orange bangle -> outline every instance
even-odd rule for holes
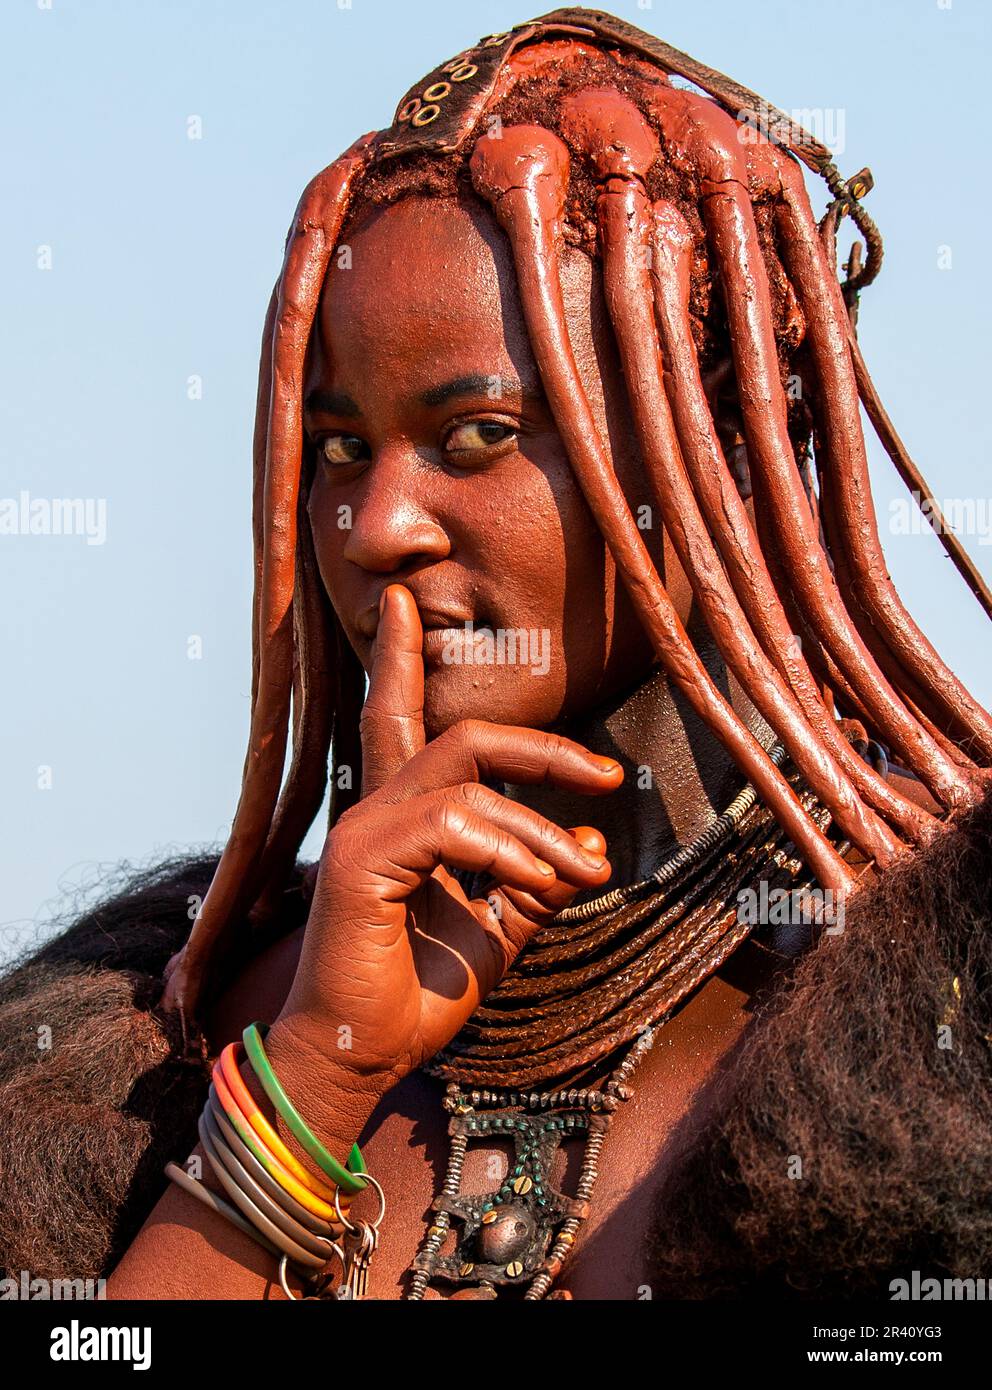
[[[335,1191],[320,1178],[308,1171],[282,1141],[252,1096],[242,1078],[235,1059],[237,1043],[232,1042],[223,1049],[214,1070],[215,1083],[218,1067],[235,1105],[263,1141],[273,1157],[301,1183],[313,1192],[333,1204]]]
[[[240,1138],[277,1183],[311,1213],[330,1223],[340,1221],[333,1204],[325,1201],[297,1180],[264,1145],[235,1104],[220,1070],[216,1068],[213,1083],[219,1104]],[[346,1209],[342,1198],[342,1210]]]
[[[266,1148],[235,1104],[220,1072],[214,1078],[214,1102],[218,1112],[225,1116],[246,1148],[254,1155],[274,1181],[313,1216],[318,1216],[327,1223],[340,1222],[340,1217],[331,1204],[296,1181],[295,1177]],[[342,1196],[342,1213],[346,1209]]]

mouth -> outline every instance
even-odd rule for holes
[[[496,627],[485,615],[474,615],[461,611],[437,610],[418,605],[424,638],[423,649],[425,661],[430,664],[457,663],[462,660],[471,659],[471,653],[486,649],[494,641]],[[367,641],[374,642],[377,635],[379,617],[378,606],[374,605],[362,612],[356,622],[356,628]]]
[[[424,627],[424,641],[423,648],[425,664],[432,666],[471,664],[483,664],[487,652],[491,651],[494,638],[494,629],[487,621],[470,619],[457,626],[448,623]]]

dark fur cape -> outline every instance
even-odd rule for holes
[[[844,934],[825,938],[799,961],[791,978],[755,1019],[732,1066],[718,1080],[717,1117],[699,1139],[689,1143],[661,1200],[651,1242],[654,1297],[890,1297],[889,1282],[919,1270],[924,1277],[992,1278],[992,798],[926,851],[883,877],[848,907]]]
[[[156,1013],[164,967],[189,934],[191,903],[204,898],[218,860],[214,858],[173,861],[131,878],[125,888],[0,979],[0,1277],[28,1272],[42,1278],[92,1278],[110,1273],[167,1185],[162,1170],[170,1159],[183,1159],[197,1141],[196,1121],[209,1083],[201,1062],[185,1060],[177,1020]],[[304,920],[299,873],[286,895],[282,929],[291,931]]]
[[[992,1275],[992,800],[900,870],[890,873],[849,908],[845,931],[808,952],[758,1012],[735,1059],[718,1080],[717,1119],[687,1149],[661,1204],[666,1215],[649,1237],[656,1297],[887,1295],[888,1279],[918,1268],[927,1275]],[[206,1084],[202,1066],[181,1060],[176,1026],[155,1013],[163,966],[189,933],[189,897],[204,895],[216,861],[209,859],[163,866],[85,917],[0,981],[0,1271],[52,1278],[91,1278],[112,1269],[164,1188],[163,1165],[192,1148]],[[283,930],[299,926],[305,914],[298,877],[287,896]]]

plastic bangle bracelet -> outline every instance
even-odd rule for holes
[[[243,1034],[245,1049],[253,1069],[266,1094],[296,1138],[327,1176],[345,1192],[352,1194],[362,1190],[365,1185],[360,1176],[366,1169],[357,1144],[353,1146],[347,1162],[350,1172],[330,1154],[308,1127],[289,1099],[274,1073],[265,1053],[259,1025],[254,1023],[247,1026]]]
[[[239,1071],[235,1055],[237,1044],[232,1043],[223,1049],[215,1066],[215,1075],[218,1066],[234,1103],[255,1130],[274,1158],[301,1183],[327,1202],[333,1202],[334,1192],[319,1175],[311,1174],[287,1147],[260,1108],[248,1089]]]
[[[328,1242],[310,1232],[304,1225],[288,1215],[284,1210],[251,1176],[226,1144],[208,1106],[203,1113],[202,1119],[216,1152],[231,1178],[259,1211],[263,1213],[284,1235],[310,1253],[322,1257],[325,1264],[328,1257]]]
[[[296,1179],[268,1150],[234,1103],[221,1072],[215,1070],[213,1085],[214,1092],[230,1123],[244,1143],[277,1182],[293,1195],[300,1204],[315,1215],[329,1222],[336,1222],[338,1218],[333,1202],[326,1201]]]
[[[255,1227],[283,1252],[298,1266],[306,1270],[315,1271],[322,1268],[332,1256],[331,1242],[327,1242],[327,1257],[313,1254],[288,1237],[262,1212],[255,1205],[231,1178],[214,1147],[202,1115],[198,1126],[201,1143],[216,1177],[232,1201]]]
[[[273,1177],[240,1138],[229,1122],[216,1098],[216,1093],[212,1086],[208,1102],[211,1115],[217,1125],[228,1148],[259,1186],[292,1217],[315,1234],[337,1239],[345,1231],[341,1222],[333,1225],[312,1213],[300,1203]]]
[[[249,1223],[236,1208],[195,1179],[175,1163],[169,1162],[164,1171],[171,1181],[213,1212],[235,1226],[276,1259],[281,1259],[282,1252]]]

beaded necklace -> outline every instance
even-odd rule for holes
[[[419,1302],[434,1282],[453,1288],[453,1298],[494,1299],[503,1291],[530,1301],[568,1296],[551,1290],[589,1213],[603,1145],[615,1111],[632,1093],[629,1081],[661,1028],[687,996],[714,973],[753,929],[753,922],[738,910],[739,895],[764,879],[791,881],[800,894],[814,882],[750,785],[692,843],[675,851],[648,879],[562,911],[536,935],[515,966],[451,1044],[424,1069],[448,1082],[443,1105],[450,1117],[448,1166],[424,1241],[411,1266],[407,1299]],[[508,1172],[495,1192],[462,1193],[462,1172],[469,1143],[510,1139],[514,1148]],[[562,1193],[552,1182],[552,1169],[562,1142],[573,1138],[585,1144],[574,1195]],[[831,817],[808,791],[795,787],[805,810],[825,832]],[[771,755],[778,766],[785,761],[784,749],[776,746]]]

